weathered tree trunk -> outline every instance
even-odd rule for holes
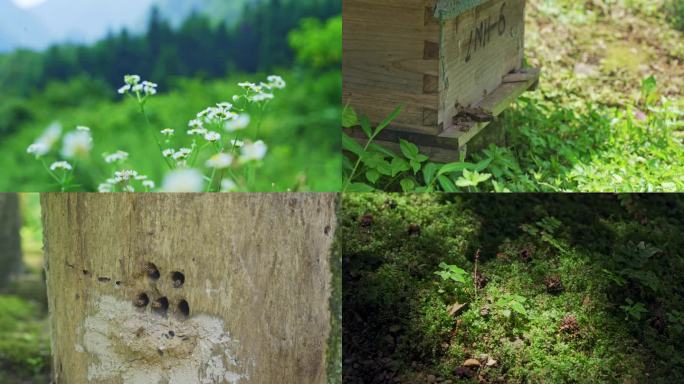
[[[10,276],[17,271],[21,264],[21,253],[20,232],[21,222],[19,210],[19,196],[15,193],[0,193],[0,289],[5,287]]]
[[[336,194],[67,194],[41,195],[45,239],[46,264],[53,347],[54,382],[58,384],[105,383],[241,383],[326,383],[326,345],[330,334],[331,250],[336,223]]]

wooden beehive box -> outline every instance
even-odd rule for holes
[[[446,161],[456,159],[468,141],[484,128],[519,95],[536,84],[539,71],[522,68],[524,45],[524,18],[525,0],[344,0],[343,8],[343,101],[375,123],[382,121],[399,105],[404,105],[403,113],[378,137],[380,143],[395,146],[401,138],[414,142],[435,161]],[[363,140],[361,130],[350,130],[351,135]]]

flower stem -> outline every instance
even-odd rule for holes
[[[163,149],[160,141],[156,134],[147,114],[144,107],[144,101],[139,100],[139,104],[140,110],[144,117],[147,125],[156,143],[157,143],[160,154],[164,160],[164,164],[165,163],[169,169],[173,169],[172,165],[170,164],[168,159],[163,156]]]

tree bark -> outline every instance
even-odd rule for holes
[[[17,193],[0,193],[0,289],[4,288],[7,284],[11,275],[17,272],[21,264],[22,258],[20,236],[21,221],[19,209],[19,198]]]
[[[54,382],[58,384],[105,383],[127,384],[132,383],[325,383],[327,342],[330,335],[331,251],[336,223],[336,194],[59,194],[41,194],[43,214],[49,305],[51,320]]]

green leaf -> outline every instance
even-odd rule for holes
[[[413,159],[415,160],[421,163],[422,163],[428,160],[429,159],[428,156],[422,155],[423,154],[419,154]]]
[[[426,185],[430,185],[432,182],[439,166],[440,165],[438,165],[434,163],[427,163],[423,168],[423,172],[424,180]]]
[[[407,158],[412,160],[416,160],[415,158],[419,155],[419,151],[418,147],[414,144],[402,139],[400,139],[400,148],[403,155]]]
[[[343,109],[342,114],[342,127],[345,128],[351,128],[357,126],[359,123],[357,115],[353,108],[349,106],[347,106]],[[370,136],[370,134],[367,135]]]
[[[487,158],[475,164],[471,170],[478,172],[480,172],[487,168],[492,161],[492,159],[491,158]]]
[[[375,130],[374,135],[377,135],[385,128],[395,119],[397,118],[402,111],[404,105],[400,105],[383,121],[377,126]]]
[[[510,303],[510,305],[511,309],[520,314],[525,315],[527,314],[525,309],[523,305],[520,303],[516,301],[514,301]]]
[[[371,133],[370,135],[371,129],[370,122],[367,116],[363,115],[362,115],[360,120],[360,124],[362,129],[366,134],[370,139],[371,137]]]
[[[347,190],[349,192],[371,192],[375,190],[372,186],[362,183],[354,183],[350,184]]]
[[[392,159],[391,164],[391,168],[392,172],[391,176],[394,177],[398,174],[410,170],[409,164],[405,160],[398,157],[396,157]]]
[[[405,178],[400,181],[400,183],[403,192],[410,192],[414,190],[416,185],[413,179],[407,178]]]
[[[481,174],[477,172],[471,172],[467,169],[463,169],[463,174],[456,182],[457,186],[465,188],[470,187],[475,187],[481,183],[490,179],[493,176],[490,174]]]
[[[421,167],[421,166],[420,162],[414,160],[410,160],[410,165],[413,170],[414,174],[416,174],[420,171]]]
[[[439,169],[438,174],[438,175],[442,175],[448,173],[457,172],[461,172],[466,169],[474,165],[469,163],[463,162],[455,162],[453,163],[449,163],[444,165]]]
[[[368,146],[368,150],[383,154],[385,156],[392,158],[398,157],[397,154],[390,150],[382,146],[375,143],[372,143]]]
[[[351,160],[348,157],[344,156],[342,158],[343,169],[348,171],[352,171],[354,166],[354,165]]]
[[[377,171],[383,175],[388,176],[392,176],[392,168],[390,163],[383,158],[381,158],[381,159],[377,161],[376,166]]]
[[[452,180],[447,177],[443,175],[441,175],[437,178],[440,185],[445,192],[458,192],[458,190]]]
[[[343,149],[353,153],[354,154],[360,157],[363,152],[363,148],[353,139],[344,133],[342,133],[342,143]]]
[[[377,182],[381,175],[380,174],[378,171],[371,169],[366,172],[366,179],[372,183],[373,184],[377,183]]]

